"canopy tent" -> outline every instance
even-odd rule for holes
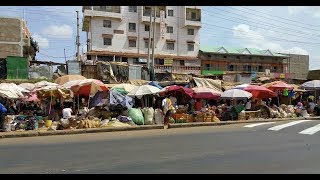
[[[70,81],[77,80],[79,80],[88,79],[83,76],[79,75],[66,75],[64,76],[58,77],[55,81],[56,84],[62,85]]]
[[[27,90],[32,91],[34,90],[36,86],[34,85],[36,84],[28,83],[22,83],[17,86],[19,86]]]
[[[225,91],[222,93],[220,98],[225,99],[242,99],[251,98],[252,96],[252,94],[246,91],[238,89],[230,89],[226,91]]]
[[[194,90],[193,98],[200,99],[212,99],[219,98],[221,96],[222,92],[220,91],[218,91],[214,89],[206,87],[195,87],[197,88],[192,88],[193,92]]]
[[[38,82],[34,84],[35,88],[33,89],[43,88],[41,87],[50,86],[57,86],[60,84],[53,83],[46,81],[42,81]]]

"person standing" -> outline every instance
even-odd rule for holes
[[[4,131],[4,123],[7,110],[3,104],[1,102],[0,105],[0,131]]]
[[[63,117],[64,119],[68,119],[72,117],[71,115],[73,111],[72,110],[71,108],[67,107],[65,107],[62,111]]]
[[[245,107],[246,111],[250,111],[251,109],[251,105],[252,107],[251,103],[251,99],[249,99],[246,104]]]

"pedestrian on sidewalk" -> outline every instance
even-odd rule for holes
[[[4,129],[4,123],[7,110],[5,107],[1,102],[0,105],[0,131],[2,131],[3,133]]]

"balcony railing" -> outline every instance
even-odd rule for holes
[[[155,72],[159,73],[161,72],[165,72],[167,71],[173,73],[190,74],[201,74],[201,67],[199,66],[200,67],[194,66],[173,66],[159,65],[155,65],[154,68]]]

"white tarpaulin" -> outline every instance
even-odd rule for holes
[[[17,85],[13,83],[1,83],[0,86],[0,96],[4,96],[4,97],[16,99],[14,98],[23,98],[24,96],[23,92],[24,93],[28,93],[29,91],[24,88]]]
[[[193,77],[193,78],[195,82],[197,87],[207,87],[219,90],[221,91],[221,80],[216,80],[205,78],[199,78]]]

